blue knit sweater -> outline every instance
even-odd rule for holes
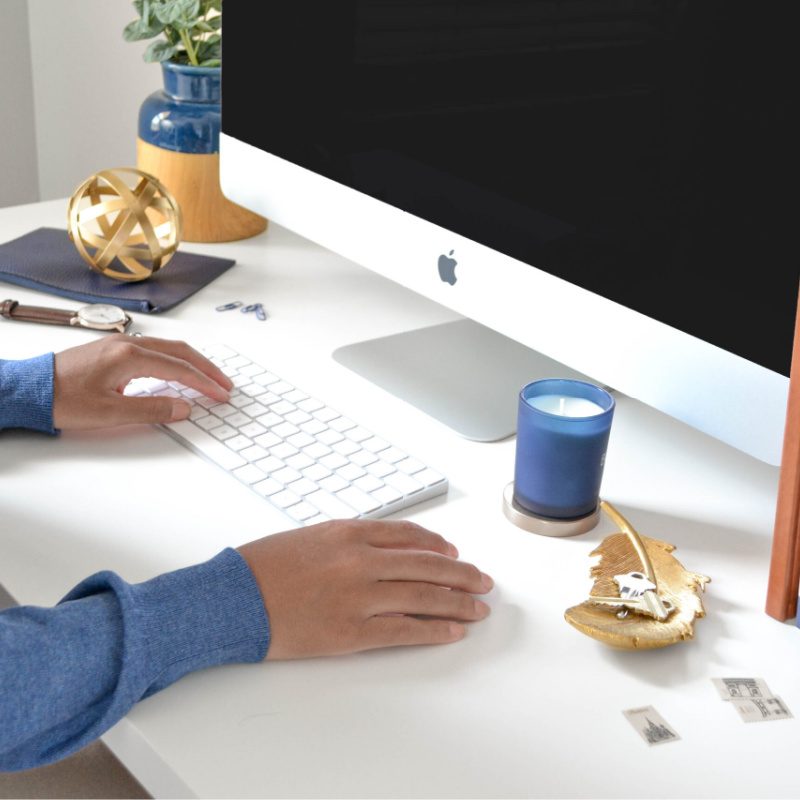
[[[113,572],[100,572],[79,583],[55,608],[17,607],[0,612],[0,771],[27,769],[63,758],[93,740],[122,718],[135,702],[158,691],[191,671],[223,663],[259,661],[265,657],[270,638],[268,618],[255,579],[241,556],[234,549],[226,549],[205,563],[165,574],[144,583],[130,585]],[[0,361],[0,428],[22,427],[53,434],[53,353],[24,361]],[[2,557],[2,534],[0,530],[0,561]]]

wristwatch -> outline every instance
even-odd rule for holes
[[[116,330],[122,334],[131,322],[131,317],[122,309],[116,306],[108,304],[90,304],[74,310],[61,309],[45,307],[20,305],[17,301],[8,299],[0,303],[0,315],[7,319],[61,325],[78,326],[98,330]]]

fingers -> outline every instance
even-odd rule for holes
[[[232,381],[215,365],[196,350],[184,342],[150,337],[138,337],[136,344],[145,349],[183,360],[224,388],[229,391],[233,386]]]
[[[403,582],[382,582],[375,598],[375,614],[400,614],[433,617],[449,620],[474,621],[483,619],[489,615],[490,607],[484,602],[467,593],[425,583]]]
[[[119,396],[111,401],[109,412],[104,416],[106,426],[133,424],[153,424],[174,422],[188,418],[192,408],[189,403],[183,400],[166,397],[127,397]]]
[[[386,581],[405,581],[420,582],[457,589],[471,593],[484,594],[491,590],[494,584],[492,579],[472,564],[455,560],[435,552],[392,550],[381,554],[380,579]]]
[[[466,632],[465,626],[461,623],[438,619],[422,620],[407,616],[398,616],[394,617],[373,617],[365,622],[361,646],[363,650],[376,648],[409,645],[427,645],[451,643],[462,639]]]
[[[458,554],[457,549],[443,537],[411,522],[405,521],[386,521],[373,524],[368,533],[367,541],[374,546],[384,548],[400,548],[431,551],[456,558]]]
[[[177,381],[206,395],[220,402],[226,402],[229,398],[229,390],[188,361],[178,357],[164,353],[134,346],[126,365],[130,377],[138,377],[145,376],[172,381]],[[220,373],[226,381],[226,377]]]

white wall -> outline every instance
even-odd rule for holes
[[[0,105],[0,206],[4,206],[32,202],[38,199],[38,185],[37,162],[27,5],[26,0],[4,0],[2,4],[3,17],[3,42],[0,50]]]
[[[144,97],[161,87],[161,70],[158,65],[147,64],[140,58],[148,42],[129,43],[122,39],[122,28],[137,16],[130,0],[3,0],[4,28],[13,25],[14,36],[5,37],[0,50],[7,86],[0,82],[0,121],[6,142],[0,155],[1,183],[7,183],[6,192],[0,186],[0,205],[68,197],[82,180],[104,167],[134,166],[138,110]],[[13,144],[8,143],[8,129],[14,129]],[[10,52],[5,43],[6,38],[14,40]],[[28,28],[30,49],[22,29]],[[32,133],[35,126],[35,147],[32,149]]]

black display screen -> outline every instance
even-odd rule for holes
[[[792,3],[770,2],[619,0],[449,0],[300,0],[264,4],[224,1],[223,131],[233,136],[578,285],[785,375],[789,372],[800,268],[794,238],[798,215],[797,182],[798,116]]]

